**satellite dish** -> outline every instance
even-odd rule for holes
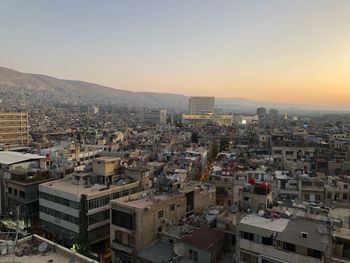
[[[46,242],[42,242],[39,246],[38,250],[39,250],[40,253],[44,253],[47,249],[48,248],[48,244]]]
[[[177,256],[181,257],[184,257],[186,253],[186,249],[183,243],[176,243],[174,246],[174,252]]]

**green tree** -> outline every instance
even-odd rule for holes
[[[194,143],[198,143],[198,133],[199,132],[196,131],[192,132],[191,138],[191,142]]]
[[[79,237],[75,239],[74,239],[71,250],[75,252],[79,253],[83,255],[88,256],[90,255],[90,243],[88,239],[84,237]]]

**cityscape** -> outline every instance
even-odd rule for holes
[[[4,48],[0,53],[0,263],[53,263],[57,262],[102,263],[350,263],[350,70],[343,63],[349,54],[350,39],[341,39],[350,29],[350,2],[344,0],[276,1],[187,1],[172,2],[152,0],[148,2],[98,1],[14,1],[0,0],[0,22],[4,37]],[[271,33],[266,31],[266,39],[259,30],[272,25],[277,34],[271,40],[271,48],[262,49]],[[338,44],[329,55],[321,39]],[[312,46],[315,53],[305,54],[305,41]],[[295,41],[287,46],[294,31]],[[340,61],[336,50],[343,52]],[[329,23],[337,27],[327,27],[323,23]],[[230,61],[232,53],[238,61]],[[218,18],[213,23],[206,18]]]

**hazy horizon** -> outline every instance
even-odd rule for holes
[[[94,1],[11,1],[0,1],[0,26],[2,33],[2,47],[0,51],[1,66],[24,72],[49,75],[53,77],[91,82],[114,88],[135,91],[181,94],[189,96],[214,96],[218,98],[236,98],[331,109],[350,109],[350,59],[350,1],[344,0],[277,1],[178,1],[174,2],[162,1],[133,2],[113,1],[98,2]]]

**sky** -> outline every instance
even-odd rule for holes
[[[84,80],[116,88],[138,91],[149,91],[209,96],[242,98],[334,108],[350,108],[350,0],[246,0],[236,1],[214,0],[210,1],[202,0],[126,0],[122,1],[56,0],[0,0],[0,65],[24,72],[45,74],[60,78]]]

